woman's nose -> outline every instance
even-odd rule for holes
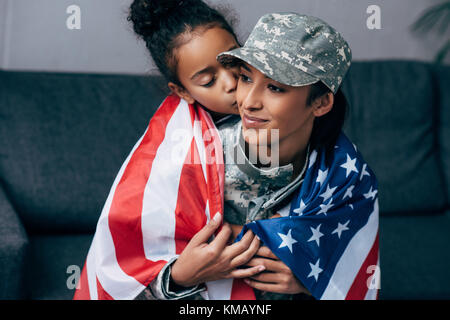
[[[253,110],[257,110],[261,109],[263,104],[262,103],[260,98],[261,94],[257,92],[257,88],[253,87],[246,92],[244,92],[244,98],[239,106],[239,107],[249,111]]]

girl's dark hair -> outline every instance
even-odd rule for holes
[[[157,67],[166,79],[178,85],[182,86],[177,75],[177,58],[175,55],[175,50],[184,44],[182,34],[193,31],[198,27],[202,27],[208,29],[215,27],[220,27],[227,31],[237,40],[237,38],[230,24],[223,15],[200,0],[134,0],[130,7],[130,11],[127,20],[132,22],[135,33],[143,39]]]
[[[320,117],[315,118],[310,140],[310,149],[313,150],[317,148],[324,148],[326,152],[326,158],[328,162],[334,149],[334,147],[343,127],[346,116],[348,105],[347,100],[340,87],[335,95],[334,93],[334,103],[332,109],[326,114]],[[314,100],[332,91],[320,81],[311,85],[311,89],[307,101],[308,106],[312,104]]]

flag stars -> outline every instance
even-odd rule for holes
[[[333,207],[333,203],[332,202],[333,198],[330,198],[330,199],[327,204],[320,204],[320,208],[321,208],[319,212],[318,211],[317,215],[324,213],[323,214],[326,216],[329,209],[331,209]]]
[[[293,244],[298,242],[297,240],[293,239],[291,235],[291,230],[293,229],[289,229],[288,233],[286,235],[281,233],[278,233],[278,234],[282,240],[282,242],[279,247],[279,248],[288,247],[291,253],[292,253],[292,246]]]
[[[316,241],[317,245],[320,246],[320,238],[325,235],[324,234],[320,232],[321,223],[315,229],[312,227],[310,227],[311,231],[312,231],[312,235],[310,239],[306,242],[315,241]]]
[[[348,187],[343,197],[343,200],[347,198],[346,197],[352,198],[353,194],[352,192],[355,186],[354,185],[349,187]]]
[[[320,197],[324,198],[324,202],[325,201],[330,198],[332,197],[333,193],[336,189],[338,187],[330,188],[330,187],[328,184],[326,190],[324,193],[320,194]]]
[[[328,174],[328,169],[327,169],[324,171],[323,171],[319,169],[318,176],[316,182],[317,182],[321,185],[322,185],[326,178]]]
[[[340,239],[342,232],[345,231],[349,230],[350,229],[346,226],[349,224],[350,220],[349,220],[344,224],[338,223],[338,224],[337,228],[330,234],[334,234],[336,233],[338,234],[338,238]]]
[[[324,270],[319,267],[320,259],[320,257],[315,264],[309,263],[310,267],[311,267],[311,271],[308,276],[307,278],[314,277],[316,282],[318,281],[318,278],[319,274]]]
[[[301,215],[302,215],[304,210],[306,207],[306,206],[302,199],[301,199],[299,208],[294,209],[293,212],[298,214]]]
[[[340,166],[345,169],[346,169],[346,179],[352,171],[353,172],[359,173],[356,167],[356,156],[353,160],[347,153],[347,161],[342,165]]]
[[[311,154],[310,155],[308,168],[311,168],[314,164],[316,162],[317,156],[318,154],[316,150],[313,150]]]
[[[367,164],[364,164],[362,168],[362,172],[360,178],[361,181],[365,175],[366,177],[366,175],[370,177],[370,175],[368,171],[366,170],[367,166]]]
[[[372,186],[371,186],[369,191],[366,193],[362,195],[367,199],[372,198],[370,199],[374,200],[376,196],[378,191],[376,190],[372,190]]]

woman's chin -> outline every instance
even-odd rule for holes
[[[250,128],[248,129],[243,126],[243,137],[245,141],[249,146],[253,146],[257,147],[266,146],[270,143],[271,139],[270,134],[269,134],[267,129],[258,129]]]

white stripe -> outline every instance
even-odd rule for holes
[[[206,162],[205,158],[206,156],[206,152],[205,143],[203,139],[203,135],[202,131],[201,122],[197,119],[197,115],[196,118],[194,122],[194,129],[193,131],[195,140],[201,163],[204,176],[206,182],[208,182],[207,177],[206,166]],[[194,156],[192,156],[191,159],[193,158],[194,161],[198,159]]]
[[[206,224],[209,223],[209,222],[211,218],[209,206],[209,199],[207,199],[205,211],[206,219]]]
[[[376,276],[376,281],[375,288],[373,289],[369,289],[366,294],[364,300],[376,300],[377,298],[378,290],[376,290],[381,288],[380,283],[381,276],[379,268],[380,264],[379,254],[378,256],[377,264],[378,268],[378,273]]]
[[[100,218],[97,225],[96,233],[89,252],[88,259],[89,265],[93,265],[94,268],[88,266],[88,277],[91,299],[97,299],[97,293],[96,276],[103,288],[107,293],[115,299],[134,299],[145,287],[134,278],[125,273],[120,267],[117,261],[113,239],[109,228],[108,217],[113,199],[117,186],[120,181],[127,166],[132,156],[142,141],[147,132],[148,127],[143,135],[135,145],[120,169],[118,174],[115,179],[102,211]]]
[[[211,115],[202,108],[198,108],[199,112],[202,115],[206,122],[208,127],[208,131],[211,136],[213,140],[214,146],[213,146],[215,153],[215,158],[213,159],[217,167],[219,168],[224,166],[223,147],[222,149],[223,144],[219,133],[212,119]],[[219,174],[219,179],[220,191],[222,195],[224,194],[224,175]],[[208,157],[211,154],[207,154],[208,161],[211,161],[210,157]],[[208,150],[204,151],[210,153],[210,150],[208,146]],[[208,162],[208,164],[210,163],[212,162]],[[223,208],[223,201],[222,205]]]
[[[168,260],[176,255],[175,234],[175,210],[177,205],[179,185],[183,164],[189,151],[193,136],[193,132],[191,118],[189,111],[189,107],[185,100],[181,100],[179,105],[172,116],[167,125],[164,139],[160,145],[153,161],[152,168],[144,193],[143,206],[141,218],[144,250],[147,259],[154,261],[161,260]],[[180,137],[182,141],[174,143],[174,139],[179,139]],[[177,151],[176,155],[173,151]]]
[[[364,300],[375,300],[377,299],[377,295],[378,291],[377,289],[369,289],[367,292],[365,297]]]
[[[372,247],[376,238],[378,230],[378,199],[376,199],[374,205],[374,209],[370,216],[366,225],[357,232],[352,238],[337,264],[329,283],[322,296],[321,299],[328,300],[346,299],[345,298],[354,280]]]
[[[96,275],[95,258],[93,253],[95,244],[95,235],[90,248],[88,254],[86,261],[87,281],[89,291],[90,299],[93,300],[97,300],[98,298],[97,284],[96,279]]]
[[[231,296],[233,281],[233,279],[220,279],[222,280],[211,281],[206,283],[207,291],[207,295],[202,297],[206,298],[204,299],[215,300],[230,300]]]

